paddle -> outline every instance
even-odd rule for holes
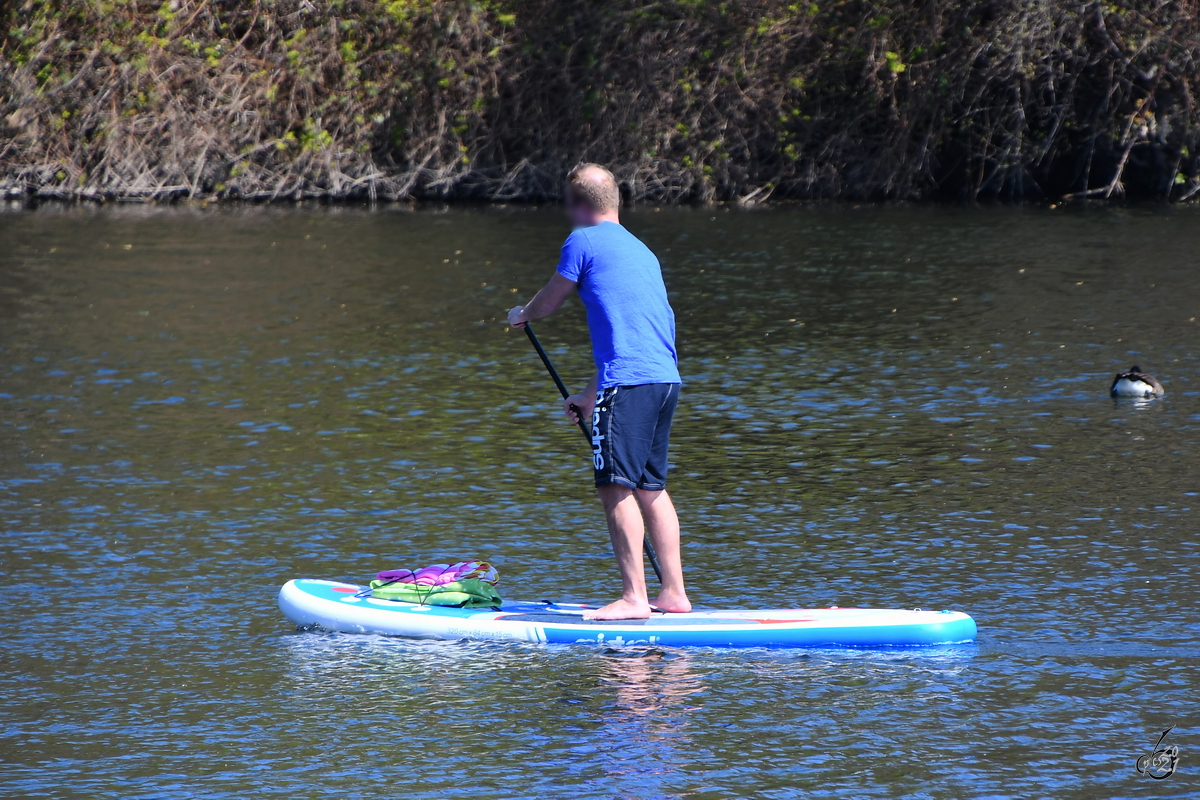
[[[524,329],[529,339],[564,399],[567,399],[571,394],[560,377],[529,323],[525,322]],[[644,550],[660,583],[662,582],[662,576],[656,553],[651,543],[647,537],[644,541]],[[593,443],[592,435],[588,430],[581,414],[573,403],[570,407],[578,416],[578,426],[590,445]]]

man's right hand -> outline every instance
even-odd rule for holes
[[[589,396],[586,392],[569,396],[564,401],[564,412],[573,423],[578,424],[581,418],[585,420],[589,420],[593,414],[595,403],[595,399],[594,395]],[[578,413],[572,409],[572,405],[578,410]]]

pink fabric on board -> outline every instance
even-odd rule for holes
[[[470,560],[447,564],[434,564],[414,571],[407,569],[389,570],[377,573],[377,579],[385,581],[400,582],[428,586],[444,585],[471,578],[495,585],[499,580],[498,572],[487,562],[476,560]]]

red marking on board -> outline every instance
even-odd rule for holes
[[[745,618],[722,618],[725,619],[735,619],[743,621],[751,621],[763,624],[775,624],[798,623],[816,622],[817,620],[809,618],[805,619],[767,619]]]
[[[337,592],[346,593],[354,593],[360,590],[356,588],[344,587],[332,587],[333,591]]]

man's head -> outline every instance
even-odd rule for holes
[[[581,163],[569,172],[565,193],[565,200],[568,216],[575,227],[592,226],[604,221],[617,222],[620,196],[615,178],[609,170],[599,165],[591,163]]]

